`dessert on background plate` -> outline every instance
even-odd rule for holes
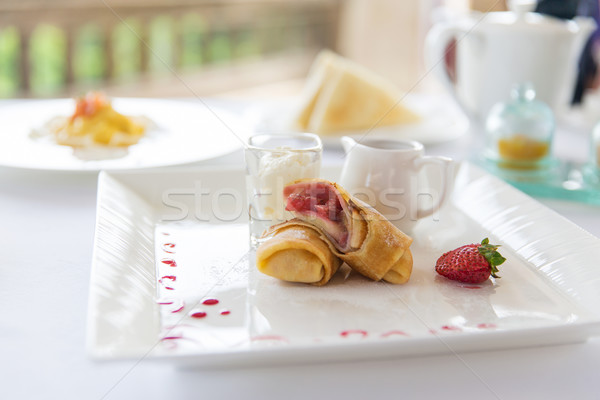
[[[146,133],[149,121],[145,118],[128,116],[121,114],[113,108],[109,99],[100,92],[91,92],[75,100],[75,111],[68,117],[60,116],[48,121],[45,127],[54,137],[58,144],[79,148],[99,146],[116,147],[126,147],[137,143]]]
[[[248,107],[245,117],[257,132],[278,134],[293,131],[317,133],[327,148],[340,148],[340,137],[345,136],[363,137],[367,131],[371,137],[391,139],[416,140],[427,145],[454,140],[466,133],[469,127],[469,121],[465,114],[455,105],[448,94],[417,92],[404,92],[385,78],[361,65],[328,50],[324,50],[318,54],[298,95],[286,100],[278,99],[272,102]]]
[[[391,83],[375,73],[356,63],[325,49],[317,57],[309,73],[305,86],[299,108],[295,117],[294,124],[297,129],[324,135],[369,129],[376,127],[409,124],[420,121],[421,117],[402,102],[404,94]]]

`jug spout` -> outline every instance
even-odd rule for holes
[[[348,136],[343,136],[341,139],[342,146],[344,150],[345,153],[347,153],[357,144],[356,140]]]

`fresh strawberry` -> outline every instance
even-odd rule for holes
[[[436,271],[441,275],[452,280],[468,283],[481,283],[488,279],[490,275],[499,279],[497,266],[502,264],[506,260],[497,250],[499,246],[490,244],[487,237],[479,244],[471,244],[462,246],[454,250],[445,253],[436,261]]]

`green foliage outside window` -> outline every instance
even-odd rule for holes
[[[290,20],[273,13],[251,25],[232,26],[223,20],[210,20],[201,13],[197,12],[178,16],[161,15],[148,22],[133,17],[118,21],[110,28],[92,23],[82,25],[71,36],[72,43],[71,66],[75,85],[92,88],[101,87],[111,80],[117,83],[136,79],[146,72],[153,75],[164,75],[181,70],[187,71],[210,64],[225,64],[237,60],[251,58],[301,45],[306,33],[301,29],[290,28]],[[68,78],[68,40],[66,31],[59,27],[47,24],[40,24],[34,29],[29,38],[27,59],[29,67],[29,90],[35,96],[51,96],[63,92]],[[0,27],[0,97],[9,97],[19,95],[23,83],[21,35],[17,27]],[[144,51],[147,55],[147,71],[142,71]],[[107,48],[112,50],[112,57],[106,57]],[[290,37],[292,31],[298,31],[296,36]]]
[[[31,90],[34,94],[45,95],[58,91],[64,85],[66,78],[67,48],[66,35],[64,31],[54,26],[43,24],[35,29],[31,35],[29,47],[30,77]]]
[[[9,96],[14,94],[18,91],[20,84],[19,57],[20,38],[17,30],[13,27],[7,27],[7,28],[0,30],[0,96]]]

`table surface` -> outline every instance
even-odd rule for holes
[[[6,399],[60,398],[65,399],[164,399],[168,398],[249,399],[333,398],[337,399],[425,398],[508,399],[556,398],[597,399],[600,395],[600,336],[583,343],[510,350],[349,362],[252,368],[202,369],[178,369],[167,363],[130,361],[96,362],[88,359],[84,351],[88,292],[94,232],[97,174],[56,173],[0,168],[0,240],[3,255],[0,259],[0,283],[2,287],[0,303],[0,381],[4,383],[0,397]],[[595,235],[600,237],[600,207],[572,202],[540,199],[545,204]],[[466,159],[479,136],[474,128],[457,141],[428,146],[427,153],[447,155],[459,160]],[[560,156],[577,159],[586,145],[583,135],[565,132],[557,137],[557,150]],[[200,165],[242,165],[242,151]],[[341,150],[326,150],[324,157],[325,165],[340,165],[343,161]]]

